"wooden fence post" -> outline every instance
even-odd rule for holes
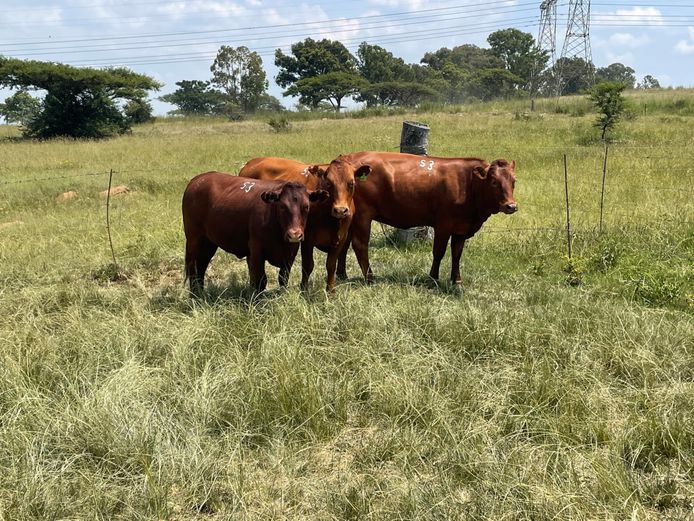
[[[108,236],[112,257],[114,267],[118,272],[118,266],[116,261],[111,232],[110,223],[110,201],[113,171],[114,170],[110,169],[109,174],[108,186],[106,198],[106,221]]]

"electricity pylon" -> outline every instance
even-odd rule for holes
[[[569,11],[566,36],[563,45],[557,75],[556,82],[557,94],[560,95],[563,87],[562,69],[561,65],[564,58],[569,59],[580,58],[584,60],[588,63],[592,63],[592,55],[590,41],[590,0],[570,0],[569,5]],[[591,67],[591,83],[594,83],[594,75]]]
[[[556,8],[557,0],[544,0],[540,5],[540,19],[538,36],[535,47],[539,54],[544,51],[548,56],[548,61],[547,66],[551,68],[554,65],[556,57]],[[539,78],[542,71],[540,63],[536,61],[533,68],[531,83],[531,97],[533,101],[539,89]]]

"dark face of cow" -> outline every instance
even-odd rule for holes
[[[350,216],[350,210],[358,177],[363,178],[370,173],[371,169],[368,165],[355,165],[347,161],[340,157],[338,157],[324,170],[316,165],[310,167],[311,173],[324,180],[325,186],[329,193],[332,204],[331,216],[340,219]]]
[[[266,203],[275,205],[276,213],[284,240],[291,243],[296,243],[302,241],[304,237],[304,231],[307,219],[310,201],[326,200],[329,194],[323,190],[308,192],[303,184],[297,183],[285,183],[279,190],[262,192],[261,197]]]
[[[485,189],[492,213],[502,212],[508,214],[514,213],[519,209],[513,195],[516,180],[515,173],[515,161],[509,162],[503,159],[499,159],[492,162],[484,175]]]

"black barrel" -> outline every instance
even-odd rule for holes
[[[428,146],[428,136],[430,128],[425,124],[412,121],[404,121],[402,127],[400,145],[400,152],[421,155],[426,155]]]

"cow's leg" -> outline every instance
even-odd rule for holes
[[[301,243],[302,276],[300,287],[301,287],[301,290],[307,290],[310,276],[314,268],[313,246],[308,244],[306,240]]]
[[[432,265],[429,276],[433,279],[438,281],[439,275],[440,264],[445,254],[450,234],[436,229],[434,230],[433,259]]]
[[[346,265],[346,261],[348,253],[349,247],[352,241],[352,233],[350,228],[350,230],[347,237],[343,244],[342,244],[338,254],[337,269],[336,273],[337,279],[343,280],[347,279]]]
[[[199,239],[187,238],[185,248],[185,276],[188,278],[191,292],[196,295],[203,289],[199,286],[200,282],[197,276],[196,263]]]
[[[454,284],[458,285],[462,283],[460,272],[460,261],[466,239],[461,235],[453,235],[451,239],[451,255],[452,259],[451,274],[451,279]]]
[[[370,237],[371,225],[371,219],[368,217],[362,217],[353,221],[352,245],[364,277],[367,283],[372,283],[374,277],[370,266],[368,254],[368,249]]]
[[[326,265],[327,274],[326,291],[330,293],[334,292],[335,288],[335,277],[338,260],[341,250],[341,248],[337,247],[339,248],[334,248],[329,251],[327,256]]]
[[[250,284],[259,292],[264,290],[267,285],[267,279],[265,271],[265,260],[262,255],[262,251],[256,251],[252,248],[247,258],[247,262],[249,271]]]
[[[206,271],[212,258],[217,250],[217,246],[203,237],[195,241],[189,241],[186,246],[186,268],[190,281],[191,292],[196,295],[200,295],[204,286],[204,279]]]

